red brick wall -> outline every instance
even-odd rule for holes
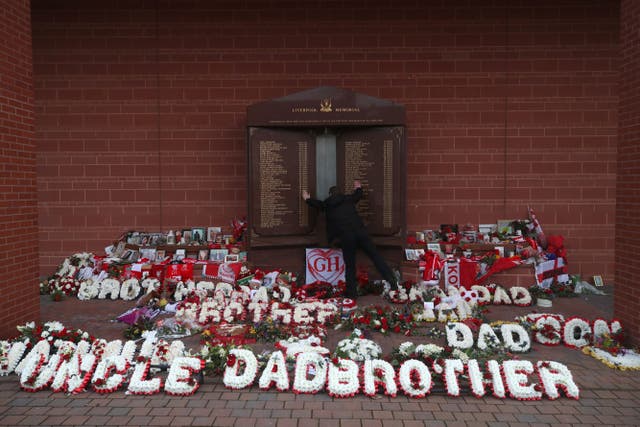
[[[534,207],[547,232],[566,235],[571,270],[589,276],[597,272],[612,280],[615,194],[618,54],[618,1],[544,0],[540,1],[415,1],[333,1],[213,2],[195,1],[159,2],[157,33],[155,2],[57,2],[35,1],[33,13],[37,111],[38,170],[41,229],[41,273],[48,273],[63,257],[80,250],[101,251],[105,244],[127,228],[166,229],[186,226],[226,224],[231,217],[246,213],[245,108],[252,103],[322,85],[340,86],[407,105],[408,117],[408,222],[410,230],[433,228],[442,223],[482,223],[525,216],[528,203]]]
[[[39,319],[37,207],[35,143],[34,138],[34,110],[31,35],[30,1],[0,0],[0,77],[0,186],[2,190],[0,194],[0,290],[2,294],[2,308],[0,312],[0,337],[4,338],[16,335],[15,325]]]
[[[640,344],[640,294],[638,287],[640,280],[640,261],[637,256],[640,249],[640,212],[638,208],[638,189],[640,185],[640,159],[638,155],[640,144],[640,3],[636,1],[624,0],[621,3],[621,21],[620,36],[621,46],[618,163],[616,234],[615,258],[616,266],[615,313],[622,321],[625,328],[630,334],[636,345]]]

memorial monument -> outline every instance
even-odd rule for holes
[[[398,263],[401,259],[406,230],[406,208],[405,185],[406,178],[405,109],[402,105],[336,87],[319,87],[280,98],[250,105],[247,112],[247,138],[249,173],[249,228],[248,236],[249,260],[257,265],[279,267],[298,271],[304,262],[304,248],[326,246],[323,218],[308,208],[300,196],[303,190],[307,190],[315,197],[322,199],[327,198],[329,186],[336,185],[346,192],[351,192],[354,179],[362,182],[365,195],[358,208],[375,243],[389,261]]]

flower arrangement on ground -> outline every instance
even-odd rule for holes
[[[382,353],[382,349],[378,344],[371,340],[367,339],[362,331],[356,328],[353,331],[348,338],[342,340],[338,343],[334,352],[334,358],[349,359],[355,361],[362,361],[375,359],[379,358]]]
[[[349,328],[362,328],[374,330],[385,334],[389,332],[402,333],[406,335],[410,335],[412,330],[417,326],[409,307],[407,306],[401,309],[394,307],[373,305],[354,310],[342,324]]]
[[[237,346],[233,344],[212,344],[206,341],[202,346],[199,352],[195,355],[204,361],[204,373],[207,375],[221,375],[224,371],[227,365],[227,359],[231,350],[239,348],[248,348],[244,346]]]

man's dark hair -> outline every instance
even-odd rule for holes
[[[339,194],[340,194],[339,190],[337,186],[331,186],[329,190],[329,195],[332,196]]]

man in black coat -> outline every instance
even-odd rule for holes
[[[397,289],[397,285],[395,275],[377,250],[368,234],[355,206],[362,197],[363,192],[360,181],[354,181],[354,193],[347,195],[340,193],[337,187],[331,187],[329,191],[329,197],[323,201],[311,198],[309,193],[305,190],[302,195],[307,204],[324,211],[326,216],[327,230],[327,237],[330,245],[339,241],[341,247],[346,268],[346,296],[353,299],[357,298],[356,269],[356,251],[358,247],[366,253],[382,276],[390,285],[392,289]]]

